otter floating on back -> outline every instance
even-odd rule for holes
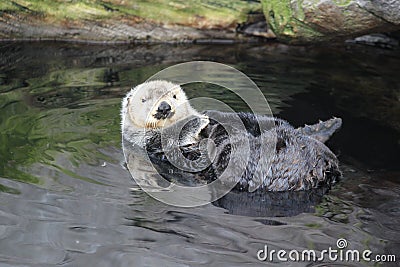
[[[201,114],[192,107],[180,86],[166,81],[151,81],[139,85],[132,89],[123,100],[121,114],[121,125],[123,138],[133,144],[146,149],[150,154],[159,155],[164,149],[161,139],[161,132],[176,128],[180,130],[180,134],[173,138],[167,138],[167,147],[179,147],[188,159],[195,159],[201,155],[199,145],[203,139],[211,139],[215,145],[211,154],[213,154],[211,165],[200,174],[208,183],[220,176],[227,168],[229,161],[240,162],[246,161],[244,171],[237,170],[233,166],[228,173],[237,184],[236,189],[243,190],[251,190],[255,185],[267,191],[305,190],[325,186],[329,187],[337,181],[341,175],[337,158],[324,143],[336,131],[341,127],[342,122],[340,118],[335,118],[309,126],[302,127],[296,129],[283,120],[267,116],[256,115],[247,113],[227,113],[216,111],[207,111]],[[233,121],[234,117],[239,117],[245,128],[240,130],[234,129],[230,136],[224,126],[219,121]],[[240,152],[241,143],[247,140],[251,152],[246,156]],[[269,145],[274,145],[274,155],[267,157],[261,147]],[[274,126],[260,131],[261,124]]]

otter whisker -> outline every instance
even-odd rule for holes
[[[147,128],[151,129],[152,127],[152,122],[148,121],[150,122],[146,122],[146,128]]]

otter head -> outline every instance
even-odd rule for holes
[[[122,112],[123,120],[127,120],[126,122],[122,122],[141,129],[158,129],[167,127],[181,120],[190,116],[201,116],[197,111],[192,108],[185,94],[179,85],[166,81],[150,81],[139,85],[132,89],[124,99]]]

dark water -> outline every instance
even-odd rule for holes
[[[91,46],[67,44],[1,43],[0,48],[0,266],[251,266],[256,265],[323,266],[323,263],[295,263],[261,262],[257,260],[257,251],[263,248],[292,250],[336,248],[337,238],[346,238],[349,249],[370,250],[375,254],[396,254],[397,263],[385,263],[384,266],[399,266],[400,252],[400,51],[357,46],[341,47],[289,47],[281,45],[177,46],[167,45],[145,46]],[[314,205],[302,210],[299,205],[274,204],[273,209],[261,203],[269,198],[258,197],[253,205],[247,198],[240,207],[227,200],[218,207],[214,205],[184,209],[165,205],[153,199],[137,188],[124,166],[119,125],[120,100],[129,89],[167,66],[191,60],[210,60],[228,64],[244,72],[258,84],[270,103],[273,113],[297,126],[336,116],[343,118],[343,128],[328,144],[339,157],[344,175],[343,180]],[[242,109],[236,98],[217,90],[189,89],[188,96],[211,96]],[[340,262],[339,266],[375,265],[367,262]]]

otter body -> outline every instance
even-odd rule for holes
[[[337,181],[341,175],[337,158],[324,143],[337,130],[341,127],[341,119],[337,118],[296,129],[283,120],[267,116],[263,116],[246,113],[227,113],[216,111],[207,111],[201,114],[191,107],[182,89],[177,85],[163,81],[154,81],[139,85],[130,92],[124,99],[121,115],[123,137],[130,142],[147,150],[153,162],[157,164],[169,164],[169,160],[164,155],[166,150],[179,147],[179,151],[188,159],[197,160],[203,157],[211,158],[211,164],[196,175],[196,179],[200,178],[207,182],[211,182],[224,174],[236,184],[236,189],[252,191],[256,188],[267,191],[307,190],[324,186],[329,187]],[[212,141],[213,145],[211,153],[204,153],[201,148],[202,140]],[[219,122],[234,121],[238,116],[244,128],[236,127],[234,122],[227,125]],[[246,140],[250,153],[242,153],[244,140]],[[169,134],[168,132],[174,133],[176,128],[180,131],[178,135]],[[227,168],[230,161],[234,162],[231,167]],[[244,166],[241,170],[238,166]],[[144,96],[148,98],[143,101]],[[274,153],[269,153],[272,149]],[[145,107],[140,108],[141,104]]]
[[[304,133],[305,127],[296,129],[284,120],[266,116],[259,116],[247,113],[237,113],[246,128],[246,133],[239,133],[229,136],[221,125],[213,119],[202,133],[204,137],[216,140],[217,152],[213,162],[213,170],[217,176],[221,175],[230,159],[230,155],[235,154],[235,162],[247,161],[246,168],[239,180],[236,189],[247,190],[255,186],[270,191],[305,190],[325,186],[331,187],[341,176],[338,159],[322,141],[327,140],[341,125],[341,119],[336,118],[310,126],[306,126],[308,133]],[[243,153],[234,153],[234,149],[240,149],[240,141],[245,138],[249,139],[250,152],[247,158]],[[214,118],[219,117],[219,121],[228,120],[232,114],[215,111],[205,113]],[[273,123],[274,127],[261,132],[257,125],[264,122]],[[275,152],[266,156],[267,148],[263,152],[261,147],[273,147]],[[233,168],[232,177],[237,172]]]

